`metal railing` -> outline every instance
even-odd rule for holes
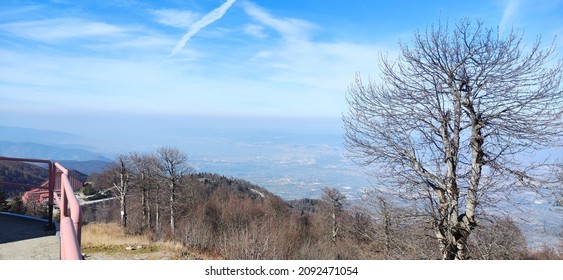
[[[54,193],[58,205],[60,210],[60,225],[61,247],[61,259],[71,259],[75,260],[82,259],[81,250],[81,232],[82,212],[78,200],[75,195],[74,191],[69,179],[68,170],[58,163],[54,163],[56,170],[60,183],[60,198]]]
[[[49,179],[40,186],[29,185],[18,183],[0,182],[0,185],[9,185],[23,187],[30,187],[48,190],[48,219],[49,225],[53,225],[53,209],[56,202],[60,212],[60,258],[63,260],[82,260],[81,245],[81,236],[82,214],[79,202],[75,195],[68,170],[58,163],[47,160],[35,159],[0,157],[0,161],[7,161],[48,164]]]

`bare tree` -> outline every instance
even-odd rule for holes
[[[362,196],[362,200],[357,209],[361,213],[369,217],[370,227],[361,233],[370,241],[370,249],[376,258],[389,259],[428,259],[437,257],[436,251],[434,246],[429,246],[434,240],[428,236],[431,232],[427,225],[427,220],[417,210],[415,206],[402,203],[400,205],[390,197],[386,198],[376,189],[366,191]]]
[[[170,190],[170,209],[170,230],[173,235],[175,231],[175,222],[176,218],[175,213],[175,208],[177,188],[179,187],[181,178],[185,175],[192,173],[192,169],[187,162],[188,157],[186,153],[182,152],[176,148],[168,147],[162,147],[157,150],[157,157],[158,161],[157,164],[159,176],[166,182]]]
[[[336,243],[341,234],[341,216],[345,206],[346,202],[346,196],[336,189],[332,188],[325,187],[323,190],[322,201],[326,202],[328,206],[328,210],[330,218],[331,224],[331,239],[333,243]]]
[[[493,218],[490,222],[486,221],[477,229],[474,235],[472,235],[476,253],[477,259],[494,260],[499,260],[522,259],[526,251],[526,242],[522,232],[515,222],[508,218]]]
[[[514,188],[535,186],[538,178],[531,165],[523,165],[517,158],[522,153],[561,143],[563,98],[561,79],[563,71],[561,60],[556,60],[555,47],[540,49],[540,38],[529,46],[525,44],[523,34],[513,31],[503,36],[479,22],[459,20],[452,29],[447,25],[432,26],[424,32],[415,32],[412,45],[400,44],[400,57],[395,62],[382,55],[380,61],[381,79],[364,83],[358,74],[348,91],[349,112],[343,117],[347,150],[354,161],[365,166],[373,166],[373,174],[380,184],[404,197],[426,199],[428,210],[443,259],[468,259],[467,238],[477,224],[477,212],[489,195]]]
[[[151,202],[149,192],[152,189],[158,188],[158,183],[156,179],[156,158],[151,154],[130,153],[130,158],[135,172],[135,176],[134,180],[136,188],[140,190],[141,194],[142,221],[141,226],[142,230],[150,229],[151,221]],[[158,202],[158,197],[153,200]]]
[[[125,227],[127,226],[127,196],[130,190],[130,182],[132,174],[131,163],[129,157],[125,155],[119,155],[113,163],[112,162],[108,171],[108,179],[120,202],[120,221],[122,226]]]

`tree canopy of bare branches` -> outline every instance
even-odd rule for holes
[[[131,153],[129,157],[132,163],[133,170],[135,175],[134,180],[134,185],[141,193],[142,221],[141,226],[141,230],[145,230],[150,229],[151,223],[151,206],[150,191],[153,189],[158,189],[159,187],[157,180],[156,171],[157,161],[155,155],[149,154]],[[152,202],[155,204],[155,208],[158,209],[158,195],[154,195]],[[158,226],[158,221],[155,225]]]
[[[174,234],[175,230],[175,224],[176,218],[175,209],[177,189],[180,185],[180,181],[183,176],[188,175],[194,171],[187,163],[188,155],[176,148],[170,147],[162,147],[157,150],[157,161],[158,175],[166,182],[170,189],[170,225],[171,233]]]
[[[110,164],[110,168],[107,172],[107,179],[111,184],[112,188],[116,193],[117,197],[120,202],[120,209],[121,225],[126,228],[127,224],[127,197],[130,191],[130,183],[132,175],[131,166],[131,162],[129,157],[125,155],[120,155]]]
[[[340,223],[341,218],[340,218],[342,211],[343,213],[344,206],[347,202],[346,196],[339,191],[335,188],[330,188],[326,187],[322,189],[323,194],[321,199],[328,204],[329,208],[329,212],[331,223],[331,239],[333,243],[336,243],[340,235],[341,227]]]
[[[544,50],[539,38],[530,45],[526,44],[523,34],[514,30],[504,36],[494,29],[485,27],[481,22],[464,19],[451,26],[440,23],[415,33],[411,44],[400,43],[400,55],[396,61],[382,55],[380,61],[381,76],[379,80],[364,83],[359,75],[349,88],[347,96],[350,111],[343,117],[347,150],[354,161],[365,166],[372,166],[373,173],[378,182],[406,197],[425,199],[443,259],[468,259],[467,238],[477,224],[477,212],[486,195],[511,188],[534,186],[537,174],[518,158],[522,153],[550,146],[561,145],[563,96],[562,82],[563,66],[556,53],[554,44]]]

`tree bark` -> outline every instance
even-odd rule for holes
[[[170,185],[171,190],[170,199],[170,224],[171,234],[174,235],[175,231],[175,213],[174,209],[175,203],[175,184],[172,182]]]

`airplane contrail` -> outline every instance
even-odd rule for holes
[[[180,52],[190,38],[198,32],[203,28],[221,18],[226,12],[235,2],[237,0],[228,0],[220,6],[204,16],[199,20],[193,23],[189,28],[187,32],[176,45],[172,51],[169,57],[171,57]]]

